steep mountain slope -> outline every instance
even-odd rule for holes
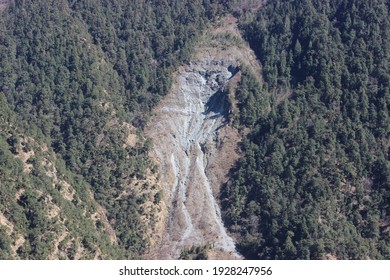
[[[146,156],[150,144],[142,136],[141,126],[147,118],[150,110],[166,92],[170,85],[170,76],[175,67],[187,58],[193,43],[204,26],[216,15],[222,12],[224,8],[219,1],[127,1],[122,0],[104,1],[87,0],[77,1],[15,1],[1,6],[0,29],[0,93],[2,102],[14,121],[1,124],[2,171],[1,194],[1,222],[7,233],[0,244],[3,258],[94,258],[137,258],[149,247],[149,236],[153,233],[159,209],[158,192],[155,167]],[[87,248],[85,254],[65,253],[69,248]],[[27,192],[22,202],[13,198],[22,190]],[[53,245],[61,242],[61,252],[57,253]],[[63,229],[48,230],[52,223]],[[11,249],[21,243],[25,244],[13,253]],[[110,238],[116,243],[111,247]],[[69,221],[75,221],[74,229]],[[58,240],[52,244],[46,241]],[[43,232],[53,237],[48,238]]]
[[[179,68],[173,87],[168,95],[157,108],[146,130],[146,135],[153,140],[153,156],[158,161],[165,198],[166,208],[166,224],[160,239],[152,250],[151,256],[157,258],[178,258],[183,249],[210,244],[217,258],[239,258],[236,252],[234,243],[223,225],[218,199],[220,186],[225,183],[227,173],[237,158],[239,133],[227,123],[232,116],[235,87],[240,78],[243,61],[251,61],[254,68],[259,69],[253,54],[246,45],[237,31],[235,18],[230,17],[222,19],[204,35],[193,59],[186,65]]]
[[[9,0],[0,2],[0,259],[14,259],[212,258],[281,259],[390,259],[390,33],[389,1],[381,0],[254,0],[109,0],[38,0],[32,1]],[[235,18],[225,15],[230,12],[238,18],[239,32]]]
[[[16,119],[13,112],[9,109],[4,97],[0,96],[0,203],[0,259],[66,259],[115,258],[122,257],[124,252],[119,248],[116,234],[107,220],[106,211],[94,200],[90,186],[66,169],[63,161],[58,158],[51,148],[41,141],[25,135],[15,123]]]
[[[245,15],[241,18],[242,31],[262,63],[265,86],[262,90],[269,91],[273,94],[270,113],[261,115],[256,110],[261,91],[249,79],[239,87],[243,88],[243,96],[255,96],[244,100],[241,123],[253,129],[242,145],[246,155],[239,161],[223,194],[225,222],[232,231],[241,235],[238,245],[239,250],[246,258],[287,259],[375,259],[390,258],[389,206],[390,168],[390,129],[389,114],[390,104],[389,33],[390,27],[388,2],[380,0],[370,1],[349,0],[341,1],[293,1],[269,1],[255,16]]]

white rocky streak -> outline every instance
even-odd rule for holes
[[[219,61],[207,60],[198,62],[193,62],[177,75],[177,87],[166,97],[149,130],[149,135],[154,141],[155,154],[160,162],[161,178],[167,189],[169,210],[165,235],[161,245],[160,258],[177,258],[184,247],[190,247],[196,245],[212,244],[217,248],[237,256],[232,238],[227,233],[222,221],[220,208],[214,196],[213,188],[206,174],[207,156],[204,152],[207,142],[215,139],[219,128],[225,124],[224,115],[227,111],[223,94],[218,98],[209,99],[222,89],[232,74],[228,70],[228,66],[236,64],[231,61]]]

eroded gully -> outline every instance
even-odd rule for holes
[[[161,104],[147,130],[148,137],[152,138],[154,155],[160,166],[161,181],[164,189],[167,213],[165,219],[165,229],[154,249],[154,258],[174,259],[178,258],[183,248],[208,244],[214,248],[230,255],[234,258],[240,258],[236,251],[234,242],[227,232],[222,221],[220,208],[216,198],[220,186],[213,186],[216,182],[210,179],[207,170],[210,158],[222,157],[215,148],[214,144],[218,137],[221,129],[226,125],[226,116],[229,110],[227,99],[226,85],[234,74],[235,61],[206,59],[202,61],[194,61],[179,70],[174,87]]]

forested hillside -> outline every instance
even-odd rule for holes
[[[234,239],[239,253],[246,259],[390,259],[390,3],[386,0],[179,0],[8,0],[0,4],[0,259],[94,259],[142,258],[148,251],[162,219],[164,199],[160,170],[149,156],[153,143],[144,137],[143,131],[150,118],[152,110],[171,89],[174,74],[181,65],[191,65],[191,58],[204,30],[226,13],[236,16],[242,34],[261,63],[261,74],[250,67],[226,65],[233,76],[229,96],[228,123],[241,131],[241,157],[230,172],[228,182],[222,186],[210,186],[210,196],[220,189],[220,201],[212,206],[221,205],[223,222]],[[182,251],[181,258],[206,258],[213,244],[196,244]],[[239,40],[222,32],[216,40],[226,49],[223,41]],[[235,19],[222,28],[234,30]],[[205,154],[210,153],[204,145],[199,147]],[[205,73],[205,81],[215,74]]]
[[[15,0],[8,3],[6,8],[1,10],[0,25],[1,171],[0,191],[2,220],[0,250],[2,258],[125,258],[139,257],[149,245],[148,239],[157,220],[159,197],[155,167],[146,156],[150,143],[143,139],[141,130],[151,109],[170,86],[170,76],[173,70],[188,58],[193,44],[201,31],[210,20],[226,8],[217,1],[126,1],[122,0],[104,1],[87,0],[77,1],[23,1]],[[60,210],[55,217],[49,217],[43,202],[48,194]],[[64,206],[61,192],[65,181],[75,191],[74,196]],[[65,238],[52,227],[57,218],[64,226]],[[94,200],[103,207],[100,220],[93,215],[96,207]],[[114,230],[112,247],[107,249],[109,231],[112,226]],[[54,256],[50,256],[58,247],[53,240],[62,241],[59,251]],[[76,221],[78,230],[68,224],[72,219]],[[79,254],[71,253],[72,248]],[[94,231],[100,229],[101,235]]]
[[[390,22],[388,1],[339,0],[313,1],[283,0],[269,2],[255,15],[241,14],[241,30],[261,61],[265,84],[259,85],[249,76],[241,81],[241,91],[237,97],[241,103],[240,124],[252,130],[243,144],[244,156],[237,164],[222,196],[225,219],[231,230],[239,234],[239,250],[246,258],[257,259],[377,259],[390,259],[390,164],[389,160],[390,134],[389,110],[390,106]],[[271,110],[258,110],[265,97],[269,97]]]

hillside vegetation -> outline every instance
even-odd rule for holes
[[[104,1],[87,0],[77,1],[21,1],[9,1],[8,7],[0,13],[0,84],[1,120],[0,142],[1,154],[0,189],[1,235],[0,250],[2,258],[94,258],[138,258],[146,249],[156,221],[159,201],[156,169],[146,155],[151,143],[143,139],[141,130],[150,110],[170,86],[170,73],[188,57],[192,46],[200,32],[214,16],[223,12],[224,7],[217,1],[126,1],[122,0]],[[66,241],[55,227],[56,222],[48,217],[47,198],[59,208],[58,218],[69,236]],[[63,180],[76,192],[70,202],[63,201],[60,194],[64,186]],[[59,248],[52,240],[63,241],[60,250],[90,251],[92,254],[51,254]],[[98,203],[102,208],[102,220],[91,221],[90,215]],[[108,233],[110,227],[116,232],[110,247]],[[19,236],[25,240],[16,246]],[[13,246],[19,248],[12,253]]]
[[[229,235],[234,237],[238,251],[246,259],[390,259],[390,29],[389,0],[274,0],[264,1],[242,0],[42,0],[8,0],[0,4],[0,259],[132,259],[146,257],[154,236],[161,226],[164,203],[160,170],[149,156],[153,143],[142,135],[152,111],[172,86],[173,75],[181,65],[189,65],[202,32],[224,14],[230,13],[238,19],[240,31],[261,63],[261,68],[237,66],[234,88],[229,97],[229,123],[242,132],[241,155],[230,172],[228,183],[214,188],[221,191],[220,200],[223,221]],[[181,258],[206,258],[210,255],[208,243],[183,250]],[[221,36],[214,43],[235,40],[235,36]]]
[[[269,1],[256,15],[241,14],[241,30],[261,61],[265,84],[259,85],[249,73],[241,80],[241,90],[237,97],[241,101],[240,121],[242,126],[251,128],[251,132],[242,144],[245,154],[231,173],[231,178],[222,195],[225,220],[231,231],[240,234],[238,248],[246,258],[259,259],[377,259],[390,259],[390,165],[389,161],[390,133],[389,109],[390,105],[390,33],[389,2],[379,0],[371,1],[347,0],[307,1]],[[267,95],[270,99],[271,110],[259,110]]]

